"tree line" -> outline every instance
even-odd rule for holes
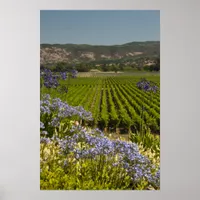
[[[84,63],[72,64],[63,62],[59,62],[54,64],[41,64],[40,67],[41,69],[48,68],[52,70],[50,71],[57,72],[63,72],[69,70],[75,69],[79,72],[88,72],[92,69],[95,69],[106,72],[107,71],[116,71],[114,72],[122,71],[135,70],[142,71],[140,70],[147,71],[160,71],[160,58],[155,58],[154,60],[154,64],[148,66],[144,64],[144,60],[137,61],[139,62],[137,63],[130,64],[120,63],[109,64],[105,63],[104,64],[88,63]]]

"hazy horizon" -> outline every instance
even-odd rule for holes
[[[151,40],[153,41],[132,41],[121,44],[110,44],[112,45],[108,44],[109,45],[103,44],[86,44],[82,43],[84,44],[78,43],[40,43],[40,45],[46,45],[44,44],[53,45],[83,45],[98,46],[113,46],[122,45],[130,43],[134,43],[147,42],[160,42],[160,40],[154,40],[156,41]]]

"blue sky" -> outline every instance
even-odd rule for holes
[[[93,10],[91,11],[87,10],[83,11],[79,10],[69,10],[57,11],[51,10],[53,11],[40,11],[40,43],[59,44],[65,44],[69,43],[78,44],[106,45],[122,44],[135,41],[160,41],[160,12],[152,10],[137,10],[105,11]]]

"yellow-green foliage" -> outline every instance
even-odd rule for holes
[[[56,144],[52,142],[47,144],[41,143],[40,146],[40,160],[41,164],[45,163],[48,162],[46,163],[53,161],[53,162],[58,161],[59,161],[60,157],[58,153],[59,151],[59,146],[55,145]]]
[[[151,159],[152,163],[156,165],[156,167],[159,167],[160,165],[160,155],[156,153],[155,152],[154,150],[150,149],[148,149],[144,148],[142,144],[141,144],[139,145],[138,145],[140,153],[143,155],[147,156],[149,159],[150,161]]]
[[[67,161],[67,166],[64,167],[64,162],[66,161],[65,157],[59,154],[59,148],[53,143],[49,144],[41,144],[40,150],[41,162],[40,166],[41,170],[40,177],[40,188],[43,190],[92,190],[112,190],[112,189],[116,190],[121,189],[119,190],[131,189],[130,185],[131,179],[123,168],[117,167],[111,167],[112,162],[108,163],[102,165],[103,160],[84,159],[74,163],[75,158],[68,156]]]
[[[154,135],[149,132],[151,131],[149,131],[143,135],[139,133],[137,134],[132,133],[130,139],[133,142],[139,145],[142,144],[143,148],[146,150],[151,149],[149,150],[153,150],[151,151],[156,154],[156,156],[160,155],[160,137],[158,135]]]

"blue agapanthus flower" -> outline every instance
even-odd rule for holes
[[[72,73],[72,78],[76,78],[78,73],[78,71],[74,69],[73,69],[71,73]]]
[[[60,75],[63,80],[66,80],[67,78],[67,72],[61,72]]]
[[[44,86],[48,88],[54,88],[58,87],[59,84],[57,79],[59,78],[55,75],[54,76],[50,69],[44,69],[43,74],[42,72],[42,76],[44,79]]]
[[[144,78],[143,78],[138,82],[137,82],[136,86],[141,90],[145,91],[146,92],[152,91],[152,92],[156,93],[158,90],[159,89],[157,85],[155,85],[157,84],[151,81],[149,81]]]

